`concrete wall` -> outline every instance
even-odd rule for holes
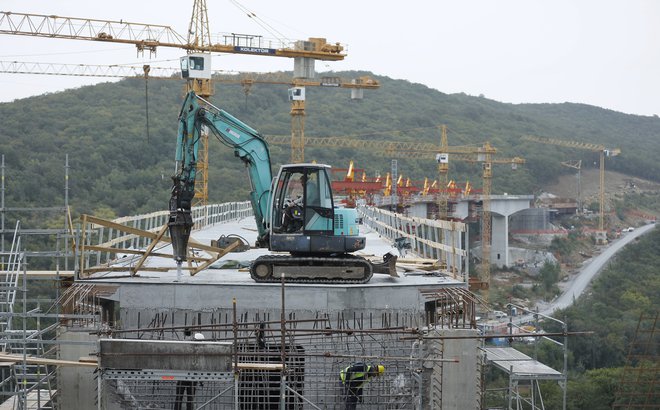
[[[504,195],[500,196],[492,196],[491,205],[492,224],[490,261],[498,267],[511,266],[511,262],[509,256],[509,244],[508,240],[509,226],[509,216],[530,208],[530,202],[533,197],[527,196],[513,196]]]
[[[96,404],[97,390],[97,384],[94,372],[95,368],[85,367],[67,367],[59,366],[57,372],[58,383],[59,391],[58,402],[61,409],[93,409],[97,408]],[[60,327],[58,338],[61,342],[59,349],[59,359],[64,360],[77,361],[82,357],[86,357],[96,352],[97,348],[96,344],[97,337],[88,333],[94,329],[85,328],[72,330],[64,327]],[[65,342],[94,342],[89,344],[69,344]]]
[[[456,409],[467,410],[471,409],[478,410],[480,406],[480,392],[479,381],[481,376],[478,361],[479,339],[425,339],[425,352],[428,359],[457,359],[459,363],[435,362],[428,361],[424,363],[423,380],[422,384],[423,390],[422,409],[434,409],[452,410]],[[448,336],[469,336],[476,337],[480,333],[475,329],[440,329],[429,332],[429,337]]]
[[[495,214],[492,214],[492,234],[491,253],[490,257],[491,263],[499,267],[506,266],[510,266],[509,260],[508,237],[508,216],[503,216]]]
[[[238,311],[268,311],[273,315],[281,306],[281,293],[278,285],[261,285],[207,284],[185,285],[168,283],[156,284],[124,283],[112,298],[119,301],[122,311],[141,309],[146,310],[167,310],[176,309],[205,312],[217,311],[232,312],[232,300],[236,298]],[[347,315],[381,312],[414,313],[423,312],[425,300],[419,291],[420,287],[414,286],[287,286],[285,296],[285,307],[287,312],[299,311],[304,312],[320,311],[333,312],[340,311]],[[127,324],[122,316],[123,327],[130,327],[136,324]],[[432,286],[442,286],[437,283],[428,283],[425,287]]]
[[[428,207],[427,203],[422,203],[416,202],[411,204],[408,210],[407,215],[410,217],[428,218]]]
[[[133,283],[123,283],[111,298],[119,302],[121,326],[125,329],[190,325],[231,323],[233,315],[233,296],[237,301],[237,316],[240,322],[275,321],[280,319],[281,295],[279,286],[262,284],[210,283],[183,284],[179,283]],[[409,277],[408,281],[420,281],[414,285],[350,285],[346,286],[326,285],[291,285],[286,288],[286,316],[300,321],[328,317],[332,329],[380,328],[391,327],[420,328],[424,326],[425,299],[419,290],[441,286],[441,279]],[[365,394],[365,406],[385,403],[386,398],[395,398],[394,389],[401,389],[407,403],[412,394],[417,397],[419,390],[415,387],[409,361],[389,360],[384,357],[409,357],[412,341],[403,341],[385,334],[374,334],[362,340],[356,335],[333,336],[314,339],[317,344],[307,343],[303,333],[300,339],[309,357],[305,359],[305,396],[319,405],[337,408],[341,399],[338,382],[335,378],[341,369],[353,360],[349,357],[357,352],[384,358],[382,362],[387,370],[387,377],[370,382]],[[445,344],[445,357],[459,357],[460,363],[444,363],[443,373],[431,368],[429,377],[443,375],[442,385],[448,405],[442,408],[467,408],[462,403],[476,403],[476,387],[472,388],[472,381],[478,380],[474,373],[477,354],[472,341],[456,340]],[[209,331],[203,331],[207,339],[227,337],[220,329],[213,334]],[[442,334],[463,335],[467,330],[448,329]],[[333,352],[347,357],[329,358],[322,356],[322,352]],[[103,400],[108,409],[114,409],[113,399],[109,396]],[[167,331],[159,337],[171,339],[177,336]],[[312,326],[312,322],[299,322],[297,328]],[[119,395],[123,389],[118,381],[113,387]],[[269,326],[276,332],[278,328],[277,324]],[[136,334],[122,334],[128,339]],[[142,338],[152,337],[147,333],[143,333]],[[446,286],[456,287],[455,283]]]
[[[531,208],[529,209],[523,210],[510,217],[510,227],[511,231],[536,231],[547,230],[551,228],[549,222],[550,210],[547,208]]]

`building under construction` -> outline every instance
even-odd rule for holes
[[[245,252],[227,252],[218,246],[221,238],[240,238],[243,245],[254,241],[256,234],[249,202],[205,206],[192,209],[196,228],[191,241],[194,254],[182,271],[176,268],[170,244],[161,236],[170,214],[166,211],[108,221],[85,214],[76,222],[67,217],[62,229],[28,229],[16,220],[13,229],[2,229],[8,248],[3,249],[2,393],[4,408],[116,409],[191,408],[218,409],[345,408],[347,391],[340,379],[340,371],[357,362],[384,366],[385,372],[364,385],[359,408],[483,408],[485,368],[495,366],[510,374],[509,407],[517,402],[534,400],[534,384],[541,380],[565,380],[565,371],[558,372],[508,348],[486,348],[475,317],[480,300],[468,290],[467,227],[461,223],[409,217],[372,207],[359,208],[367,244],[361,256],[378,261],[388,252],[398,253],[396,277],[376,273],[368,283],[352,284],[288,283],[256,283],[247,271],[251,261],[267,251],[243,246]],[[26,209],[3,206],[2,225],[34,212],[66,212],[67,204],[62,207]],[[55,251],[32,250],[33,235],[54,238]],[[37,271],[30,268],[38,257],[55,261],[53,270]],[[56,292],[54,301],[38,295],[45,282]]]
[[[385,365],[385,375],[369,384],[361,400],[373,408],[414,408],[418,403],[433,401],[431,385],[456,385],[454,391],[463,391],[463,397],[452,395],[453,407],[476,402],[479,389],[476,339],[471,340],[471,360],[459,359],[466,348],[465,340],[423,342],[425,336],[438,336],[448,331],[464,336],[475,335],[475,301],[460,273],[465,253],[457,246],[442,274],[410,268],[398,278],[376,274],[367,284],[342,285],[255,283],[241,266],[246,266],[256,250],[228,255],[201,271],[179,276],[170,260],[148,260],[141,270],[131,273],[140,256],[127,256],[109,266],[101,259],[101,265],[86,265],[99,252],[82,250],[82,277],[63,296],[63,304],[72,309],[71,314],[86,313],[75,309],[100,309],[101,327],[78,326],[73,321],[59,337],[63,339],[100,341],[98,353],[98,381],[88,386],[90,404],[98,399],[105,408],[166,408],[186,403],[190,395],[196,406],[212,408],[340,408],[345,400],[339,377],[340,371],[356,361]],[[215,225],[193,235],[199,243],[209,243],[215,238],[237,233],[250,242],[252,217]],[[378,236],[376,220],[381,222],[381,235],[392,235],[395,224],[383,222],[390,213],[374,210],[378,215],[364,214],[365,220],[374,222],[367,249],[377,258],[394,248]],[[95,239],[86,248],[99,249],[125,235],[109,225],[103,233],[90,224],[81,234]],[[60,374],[62,384],[89,384],[93,378],[75,369]],[[159,228],[158,214],[140,219],[139,226]],[[233,219],[249,211],[245,204],[236,204],[231,211],[222,210],[218,214],[234,213]],[[446,233],[461,244],[463,232],[459,229]],[[185,385],[192,384],[194,393],[176,394]],[[203,335],[203,340],[186,341],[186,334]],[[79,351],[72,357],[59,357],[64,360],[76,360],[86,352]],[[464,380],[472,380],[471,388],[460,387]],[[440,252],[440,248],[427,245],[427,252]]]
[[[373,208],[362,213],[369,226],[367,256],[378,258],[393,249],[393,235],[409,236],[412,223],[453,245],[429,241],[400,247],[445,263],[428,271],[419,258],[397,268],[400,278],[377,274],[366,284],[339,285],[255,283],[243,269],[258,250],[227,254],[201,270],[196,268],[205,263],[191,264],[184,274],[177,272],[166,243],[158,243],[146,259],[143,251],[154,244],[153,236],[167,220],[166,211],[112,222],[85,217],[74,230],[75,258],[74,280],[66,270],[55,272],[63,289],[53,304],[24,312],[24,318],[57,317],[49,328],[26,329],[5,329],[5,334],[16,334],[6,362],[5,393],[16,408],[184,408],[190,402],[197,408],[340,408],[345,400],[339,371],[356,361],[384,365],[387,371],[364,390],[363,404],[372,408],[413,408],[425,403],[453,403],[449,407],[477,406],[479,389],[477,339],[438,339],[445,334],[475,336],[475,299],[468,290],[464,269],[464,226],[404,218]],[[192,235],[197,242],[206,244],[229,233],[253,240],[251,211],[248,202],[196,209],[195,221],[202,229]],[[40,274],[26,270],[26,253],[21,250],[21,229],[17,227],[4,278],[7,288],[12,288],[11,302],[20,304],[21,286],[25,286],[23,297],[27,301],[27,276]],[[462,394],[443,397],[442,390],[449,387]],[[18,314],[13,306],[4,315]]]

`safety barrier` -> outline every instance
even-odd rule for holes
[[[193,229],[197,230],[220,223],[237,220],[247,217],[252,215],[252,208],[249,201],[233,202],[194,207],[191,211],[193,218],[194,225]],[[123,225],[128,225],[134,228],[153,232],[167,223],[169,215],[169,211],[159,211],[140,215],[121,217],[112,221]]]
[[[123,217],[108,221],[103,224],[91,222],[83,227],[81,240],[84,244],[85,254],[81,260],[81,264],[86,268],[94,265],[98,266],[115,258],[116,254],[105,250],[109,248],[132,249],[145,249],[152,243],[152,238],[140,234],[140,230],[156,234],[168,223],[169,211],[160,211],[145,214]],[[193,230],[199,230],[217,224],[238,220],[252,215],[252,208],[249,201],[243,201],[194,207],[191,211],[194,223]]]
[[[401,251],[408,250],[418,257],[437,260],[441,269],[452,275],[455,279],[467,281],[468,274],[466,260],[467,252],[463,247],[466,242],[467,229],[465,223],[449,221],[410,217],[373,207],[359,207],[358,211],[364,223],[383,237],[395,243]],[[85,267],[102,264],[114,258],[111,252],[103,252],[109,247],[127,249],[146,249],[150,244],[153,238],[120,228],[128,227],[138,231],[157,233],[166,225],[169,215],[168,210],[146,214],[119,218],[112,221],[122,227],[110,225],[106,227],[96,225],[84,230],[83,240],[86,246],[93,253],[85,255]],[[238,220],[253,215],[250,202],[244,201],[195,207],[192,211],[195,230],[221,223]]]
[[[373,207],[362,207],[357,208],[364,224],[372,229],[382,236],[397,244],[400,248],[409,249],[419,257],[437,260],[442,265],[446,265],[447,271],[460,280],[467,280],[468,274],[463,262],[467,255],[467,251],[461,247],[468,241],[462,239],[467,232],[467,226],[463,223],[459,222],[410,217]]]

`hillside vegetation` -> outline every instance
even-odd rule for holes
[[[609,409],[614,402],[617,388],[624,387],[631,389],[624,395],[640,408],[646,397],[645,393],[652,389],[651,380],[646,377],[653,377],[653,368],[657,369],[658,346],[656,329],[655,339],[651,339],[650,327],[660,305],[660,277],[657,272],[660,267],[660,228],[654,230],[625,247],[593,283],[591,291],[577,300],[573,305],[554,316],[566,321],[571,332],[593,332],[593,335],[572,336],[569,341],[569,358],[568,409]],[[561,357],[550,344],[544,344],[540,360],[561,369]],[[622,384],[623,369],[625,365],[643,370],[639,372],[628,372],[625,381],[630,384]],[[543,329],[550,332],[562,331],[554,322],[547,322]],[[638,321],[642,315],[646,318],[642,327],[646,332],[637,332]],[[556,404],[560,402],[557,390],[547,401]],[[646,403],[648,408],[660,404],[656,399]],[[626,360],[629,355],[636,357],[631,361]],[[641,361],[642,356],[647,358],[648,362]]]
[[[144,80],[128,79],[0,104],[0,152],[5,158],[5,207],[43,207],[63,204],[65,180],[65,155],[69,157],[69,197],[74,213],[89,213],[108,218],[166,209],[174,170],[174,148],[182,91],[181,81],[149,80],[149,133],[146,126]],[[307,88],[306,136],[346,136],[352,138],[440,143],[439,124],[448,125],[450,145],[478,145],[489,140],[504,157],[522,156],[528,162],[515,172],[502,165],[495,167],[493,193],[530,194],[556,181],[563,175],[573,175],[574,170],[563,167],[561,161],[582,159],[584,167],[597,167],[598,154],[519,141],[524,134],[602,144],[623,150],[621,155],[607,160],[607,169],[660,183],[660,166],[655,158],[660,151],[660,118],[624,114],[582,104],[505,104],[484,98],[458,94],[448,95],[419,84],[356,72],[330,73],[346,78],[369,75],[381,82],[380,90],[366,91],[364,101],[351,101],[347,90],[332,88]],[[594,335],[570,337],[569,345],[569,409],[609,408],[640,314],[657,312],[659,299],[660,231],[656,230],[626,249],[594,284],[591,292],[557,317],[566,318],[570,331],[593,331]],[[290,108],[285,85],[254,85],[247,97],[239,85],[217,84],[214,103],[266,135],[288,135],[291,128]],[[245,168],[223,144],[210,140],[209,195],[212,202],[248,199]],[[372,176],[389,172],[390,159],[383,153],[341,148],[308,148],[305,158],[345,168],[351,159]],[[398,159],[399,173],[417,180],[437,175],[435,160]],[[618,199],[617,214],[631,207],[646,209],[657,207],[658,195],[644,192]],[[480,187],[480,166],[451,162],[450,178]],[[561,369],[563,358],[551,344],[540,345],[539,360]],[[275,166],[288,162],[290,150],[287,146],[271,146]],[[552,389],[546,401],[547,408],[558,408],[561,398],[555,382],[543,386]],[[45,215],[35,213],[30,216],[43,228]],[[62,220],[45,220],[52,227],[62,228]],[[559,331],[549,323],[545,331]]]
[[[165,209],[170,189],[178,113],[182,99],[181,81],[149,80],[149,134],[146,125],[144,80],[128,79],[114,83],[106,83],[0,104],[0,117],[4,125],[0,130],[1,152],[5,157],[7,206],[34,206],[59,205],[63,202],[65,154],[69,156],[70,189],[69,196],[74,212],[122,215]],[[624,114],[582,104],[505,104],[484,98],[458,94],[448,95],[421,85],[360,72],[329,73],[348,79],[367,74],[380,81],[382,88],[365,92],[365,100],[351,101],[348,89],[307,87],[306,136],[348,136],[352,138],[440,143],[439,124],[448,125],[450,145],[480,144],[489,140],[503,157],[522,156],[528,161],[515,172],[504,165],[495,167],[493,193],[530,193],[572,171],[561,166],[560,161],[580,159],[591,167],[598,154],[520,141],[520,136],[526,134],[604,144],[622,149],[622,155],[608,159],[607,168],[656,181],[660,178],[660,166],[654,156],[660,151],[660,118]],[[255,84],[247,98],[240,85],[216,83],[215,104],[267,135],[289,135],[291,127],[286,86]],[[210,141],[209,195],[211,201],[247,200],[245,169],[224,145]],[[351,159],[372,176],[389,172],[390,160],[384,153],[342,148],[310,148],[306,150],[305,159],[345,168]],[[398,158],[399,173],[416,181],[437,176],[437,164],[432,160],[411,160]],[[459,181],[470,180],[473,185],[480,186],[479,167],[471,164],[452,162],[449,176]],[[289,161],[290,149],[285,146],[271,146],[275,166]]]

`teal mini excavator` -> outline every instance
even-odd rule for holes
[[[395,268],[396,256],[389,253],[384,256],[382,262],[375,263],[353,253],[365,248],[365,237],[359,235],[357,209],[335,207],[328,172],[329,166],[318,164],[291,164],[281,166],[277,177],[273,179],[268,145],[258,132],[226,112],[214,106],[191,91],[187,95],[180,112],[176,154],[176,173],[173,177],[168,225],[175,259],[179,267],[186,259],[189,236],[193,225],[191,207],[195,192],[195,174],[202,130],[204,126],[224,144],[230,147],[247,168],[251,191],[249,195],[258,231],[256,246],[289,254],[262,255],[251,263],[250,275],[256,282],[279,282],[284,274],[286,282],[329,283],[367,283],[375,272],[398,276]]]

